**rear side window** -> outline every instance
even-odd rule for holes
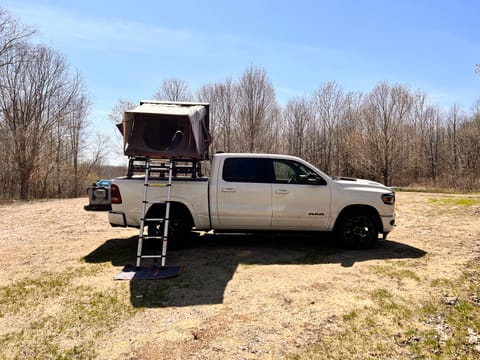
[[[274,178],[273,165],[271,159],[253,158],[229,158],[225,160],[223,167],[223,180],[229,182],[239,182],[268,183],[273,182]]]

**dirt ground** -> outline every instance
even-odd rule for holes
[[[105,212],[87,212],[82,209],[88,199],[56,200],[0,205],[0,286],[7,286],[25,279],[72,269],[104,265],[92,275],[79,277],[78,281],[100,289],[115,289],[128,291],[130,305],[136,310],[134,315],[94,339],[96,357],[106,359],[276,359],[288,356],[299,349],[314,344],[325,333],[335,331],[337,320],[349,311],[370,305],[370,292],[381,288],[415,301],[424,299],[431,295],[431,280],[453,278],[459,275],[467,262],[480,255],[480,211],[478,206],[464,206],[430,200],[468,196],[402,192],[397,194],[397,226],[386,241],[381,241],[371,250],[355,251],[339,249],[325,236],[292,234],[260,235],[198,235],[187,249],[169,253],[166,263],[182,265],[182,272],[177,278],[144,282],[114,281],[113,277],[127,263],[134,263],[137,229],[110,228]],[[381,269],[409,269],[421,280],[404,279],[396,281]],[[22,329],[22,324],[12,324],[12,318],[0,316],[0,337],[15,328]]]

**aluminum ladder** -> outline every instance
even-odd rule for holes
[[[161,269],[166,269],[166,259],[169,227],[170,207],[171,192],[173,172],[173,159],[161,159],[165,162],[158,165],[152,164],[152,160],[161,160],[159,159],[152,159],[149,157],[145,157],[145,176],[143,194],[142,208],[140,220],[140,224],[138,242],[136,264],[136,268],[139,269],[141,265],[141,260],[146,258],[161,259]],[[150,239],[162,240],[162,249],[160,255],[143,255],[143,240]],[[151,187],[167,187],[167,199],[163,201],[152,201],[148,199],[148,189]],[[146,218],[147,205],[153,205],[154,204],[165,204],[165,214],[164,218]],[[144,235],[146,224],[150,222],[156,222],[163,223],[163,235]],[[151,172],[159,172],[162,174],[167,173],[167,183],[165,184],[152,183],[150,178]]]

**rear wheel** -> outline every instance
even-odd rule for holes
[[[170,215],[169,223],[168,236],[168,248],[173,250],[178,249],[186,245],[192,228],[191,224],[186,217],[181,214],[174,214],[174,213]],[[163,222],[161,223],[148,224],[148,236],[156,236],[163,237],[164,233],[164,226]]]
[[[339,220],[336,226],[335,233],[337,238],[342,246],[354,249],[364,249],[371,248],[376,242],[378,238],[378,229],[376,221],[373,215],[369,212],[356,210],[345,213]]]

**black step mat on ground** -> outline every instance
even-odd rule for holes
[[[162,267],[158,266],[144,267],[137,267],[133,265],[125,265],[121,272],[114,276],[114,280],[150,280],[171,278],[177,276],[181,270],[181,266],[168,266]]]

